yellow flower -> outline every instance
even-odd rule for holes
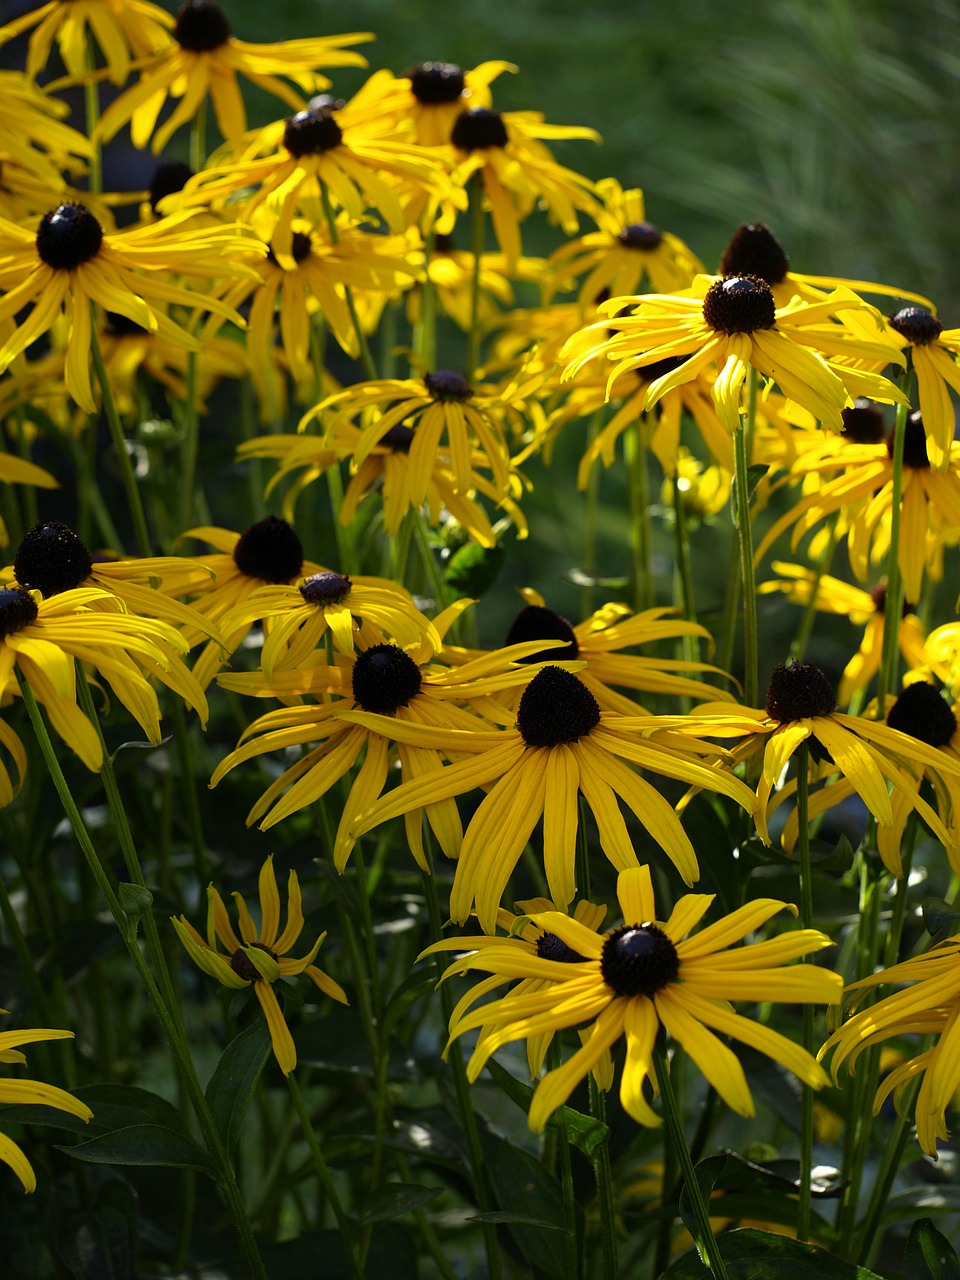
[[[209,94],[221,134],[233,144],[238,143],[247,127],[245,108],[237,81],[238,72],[297,111],[303,104],[303,96],[329,87],[329,79],[316,73],[319,66],[366,66],[363,56],[346,50],[344,46],[373,38],[367,33],[358,33],[254,45],[234,38],[224,11],[212,0],[189,0],[179,9],[173,31],[174,39],[142,63],[139,82],[115,99],[102,115],[95,137],[106,142],[129,120],[133,145],[142,148],[152,142],[153,152],[160,153],[178,127],[191,121]],[[158,117],[168,96],[181,99],[169,119],[156,129]],[[291,81],[302,93],[297,93],[286,81]]]
[[[89,57],[92,42],[96,42],[105,61],[109,79],[119,87],[129,76],[131,61],[145,58],[171,43],[170,32],[175,26],[173,16],[147,0],[51,0],[0,27],[0,46],[30,30],[25,71],[32,80],[46,68],[54,42],[70,78],[77,80],[85,79],[90,71]]]
[[[451,1038],[482,1025],[486,1030],[468,1062],[468,1078],[475,1080],[493,1051],[512,1041],[589,1023],[585,1044],[565,1064],[547,1073],[536,1088],[529,1115],[529,1126],[537,1132],[602,1056],[622,1037],[627,1042],[619,1097],[626,1112],[644,1126],[661,1123],[645,1096],[644,1084],[653,1074],[652,1054],[661,1028],[692,1057],[707,1080],[734,1111],[746,1117],[755,1113],[750,1089],[737,1055],[719,1037],[728,1035],[773,1058],[814,1089],[827,1084],[827,1076],[810,1054],[771,1028],[731,1011],[729,1000],[838,1003],[843,985],[839,976],[820,966],[788,962],[833,944],[817,930],[800,930],[741,947],[732,946],[789,905],[773,899],[755,900],[690,937],[686,937],[714,902],[714,895],[685,895],[665,922],[658,922],[649,867],[639,866],[620,872],[617,889],[624,924],[604,935],[557,911],[531,913],[531,921],[555,941],[531,956],[521,940],[503,938],[455,963],[457,972],[477,968],[500,976],[544,980],[544,988],[532,994],[513,993],[451,1021]]]
[[[48,187],[52,194],[62,192],[64,184],[61,170],[82,171],[84,163],[92,156],[92,145],[83,135],[61,121],[69,109],[66,104],[47,95],[22,74],[11,71],[0,71],[0,132],[3,153],[14,160],[20,168]]]
[[[674,457],[673,476],[668,472],[662,487],[662,501],[666,507],[673,504],[675,489],[679,491],[681,501],[687,518],[698,521],[717,514],[729,505],[731,478],[730,471],[716,465],[705,467],[685,446],[679,446]]]
[[[492,107],[492,97],[488,86],[504,71],[516,72],[516,65],[501,61],[486,61],[466,73],[456,64],[427,60],[418,64],[402,77],[395,79],[387,71],[380,71],[371,77],[370,86],[382,92],[388,103],[387,109],[399,120],[409,119],[413,122],[416,142],[421,146],[438,147],[449,143],[452,129],[457,119],[465,110]]]
[[[909,350],[913,369],[917,378],[919,406],[927,437],[927,450],[937,471],[945,472],[950,464],[956,425],[956,408],[949,391],[960,393],[960,368],[956,362],[960,351],[960,329],[945,330],[940,320],[924,307],[910,306],[900,310],[889,319],[889,324],[898,337],[904,350]]]
[[[266,1018],[276,1059],[285,1076],[296,1067],[296,1049],[274,989],[281,978],[306,974],[321,991],[342,1004],[349,1003],[342,987],[313,963],[327,934],[320,935],[307,955],[297,960],[288,955],[304,929],[301,892],[296,871],[290,870],[287,892],[287,922],[280,931],[281,904],[271,854],[261,868],[258,885],[261,921],[258,930],[240,893],[232,894],[237,908],[239,928],[238,938],[218,890],[208,885],[207,939],[203,938],[184,916],[172,919],[172,924],[191,958],[200,968],[228,988],[240,990],[252,987]],[[219,949],[218,942],[226,948],[226,956]]]

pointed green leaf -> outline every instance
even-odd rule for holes
[[[912,1280],[960,1280],[960,1261],[950,1242],[934,1225],[931,1219],[923,1218],[914,1223],[907,1242],[905,1257],[905,1274]]]
[[[228,1151],[233,1152],[239,1139],[244,1119],[261,1074],[268,1059],[271,1045],[269,1032],[263,1020],[257,1020],[238,1035],[225,1049],[206,1089],[206,1096],[214,1121]]]
[[[100,1164],[170,1167],[192,1169],[215,1178],[215,1172],[206,1155],[194,1142],[183,1134],[159,1125],[139,1124],[115,1131],[74,1146],[61,1146],[57,1148],[76,1160]]]

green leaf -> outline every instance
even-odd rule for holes
[[[952,931],[960,917],[960,912],[940,898],[931,896],[923,900],[921,907],[925,927],[932,938],[943,932]]]
[[[503,1211],[494,1211],[472,1215],[464,1220],[470,1222],[487,1222],[497,1224],[517,1224],[535,1227],[548,1230],[565,1230],[564,1225],[541,1219]]]
[[[54,1249],[64,1267],[79,1280],[137,1280],[140,1273],[137,1261],[139,1214],[136,1194],[129,1183],[118,1177],[111,1179],[99,1189],[92,1207],[66,1219],[53,1243]]]
[[[517,1206],[533,1205],[537,1206],[537,1226],[518,1220],[508,1222],[507,1226],[530,1267],[536,1271],[554,1275],[564,1274],[566,1252],[563,1236],[566,1232],[562,1193],[558,1184],[532,1155],[504,1139],[498,1143],[490,1166],[500,1210],[513,1216]]]
[[[93,1112],[93,1117],[86,1125],[80,1118],[40,1105],[21,1105],[4,1107],[2,1114],[5,1121],[34,1124],[63,1128],[86,1136],[107,1134],[139,1124],[153,1124],[187,1136],[180,1112],[164,1098],[135,1086],[108,1084],[96,1084],[71,1090],[74,1096],[87,1104]]]
[[[122,752],[128,750],[153,751],[169,744],[173,739],[173,735],[166,735],[157,744],[144,740],[133,740],[122,743],[111,753],[109,758],[111,763],[115,763],[118,755]]]
[[[368,1196],[360,1215],[360,1220],[363,1225],[393,1219],[420,1208],[432,1202],[441,1192],[441,1188],[407,1183],[388,1183],[378,1188]]]
[[[263,1245],[261,1254],[266,1271],[273,1280],[317,1280],[321,1276],[336,1280],[353,1275],[349,1256],[339,1231],[331,1230],[306,1233],[282,1244]],[[417,1280],[420,1275],[416,1250],[410,1234],[399,1224],[388,1224],[373,1232],[363,1274],[369,1277],[383,1276],[393,1280]]]
[[[883,1280],[875,1272],[840,1259],[822,1249],[782,1236],[750,1227],[723,1232],[717,1240],[730,1280]],[[711,1274],[694,1251],[689,1251],[664,1272],[661,1280],[708,1280]]]
[[[135,938],[138,924],[142,916],[150,911],[153,903],[153,894],[144,886],[126,882],[121,882],[118,886],[118,898],[122,909],[126,917],[126,930],[131,938]]]
[[[502,543],[486,549],[474,543],[468,543],[457,550],[450,558],[444,572],[444,583],[460,595],[476,598],[486,594],[493,585],[504,564],[506,552]]]
[[[596,1151],[609,1137],[609,1128],[602,1122],[565,1105],[555,1112],[549,1122],[551,1126],[562,1126],[566,1131],[569,1141],[588,1158],[592,1158]],[[486,1063],[487,1070],[508,1098],[527,1115],[534,1090],[532,1086],[520,1081],[493,1059]]]
[[[725,1167],[727,1156],[723,1154],[699,1161],[694,1171],[701,1197],[707,1207],[708,1217],[710,1200],[714,1185]],[[706,1256],[705,1243],[694,1207],[694,1203],[689,1187],[685,1181],[681,1189],[679,1207],[681,1218],[695,1242],[702,1258]]]
[[[90,1163],[140,1166],[155,1166],[193,1169],[214,1178],[216,1174],[205,1153],[190,1139],[182,1133],[154,1124],[138,1124],[109,1133],[77,1145],[57,1147],[72,1158]]]
[[[258,1020],[245,1029],[225,1048],[206,1090],[206,1096],[214,1121],[228,1151],[233,1153],[240,1136],[244,1118],[261,1074],[269,1057],[271,1042],[269,1032],[262,1020]]]
[[[912,1280],[960,1280],[960,1260],[949,1241],[934,1225],[931,1219],[923,1218],[914,1223],[907,1242],[905,1257],[905,1273]]]

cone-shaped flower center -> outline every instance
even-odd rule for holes
[[[435,400],[443,402],[455,401],[463,402],[473,397],[473,390],[466,378],[461,373],[451,370],[441,369],[427,374],[424,379],[427,390]]]
[[[362,710],[377,714],[392,715],[401,707],[408,705],[421,689],[422,679],[420,669],[410,656],[397,646],[390,644],[381,644],[372,647],[357,657],[353,670],[353,697]]]
[[[954,712],[946,701],[933,685],[924,681],[918,681],[907,686],[890,709],[887,718],[887,725],[933,747],[947,746],[956,734],[958,725]]]
[[[333,105],[329,102],[323,102],[297,113],[286,120],[283,139],[284,145],[291,154],[296,157],[312,154],[321,154],[340,145],[343,137],[341,128],[333,117]]]
[[[654,250],[662,243],[662,233],[656,225],[648,221],[639,223],[626,225],[620,232],[617,238],[621,246],[629,249],[640,250]]]
[[[842,434],[845,440],[860,444],[877,444],[886,441],[887,429],[881,412],[866,399],[857,398],[851,408],[844,408],[841,413],[843,424]]]
[[[914,346],[928,345],[936,340],[943,330],[943,325],[928,309],[918,306],[910,306],[900,310],[890,318],[889,324],[904,338]]]
[[[537,940],[536,947],[538,957],[556,962],[567,963],[579,963],[584,962],[585,958],[554,934],[545,931]]]
[[[555,639],[569,642],[566,646],[542,650],[519,661],[526,663],[536,663],[566,659],[577,659],[579,652],[579,647],[571,622],[547,607],[530,605],[522,609],[509,628],[505,642],[506,646],[526,642]]]
[[[16,580],[23,588],[38,589],[45,598],[79,587],[90,575],[93,563],[90,551],[69,526],[59,521],[40,522],[26,533],[13,560]]]
[[[233,953],[230,966],[236,974],[246,981],[255,982],[262,980],[262,976],[259,971],[249,958],[244,949],[240,948]],[[278,960],[277,954],[260,942],[248,944],[265,952],[275,960]]]
[[[64,203],[46,214],[39,223],[36,239],[37,252],[44,263],[57,270],[72,270],[96,256],[103,242],[103,230],[97,219],[84,205],[77,203]]]
[[[158,213],[158,205],[162,199],[183,189],[187,182],[193,175],[193,171],[188,164],[181,161],[162,162],[156,169],[149,187],[149,199],[151,208],[154,214]]]
[[[926,435],[920,411],[915,411],[908,416],[905,426],[904,434],[903,465],[916,470],[928,470],[930,465],[926,445]],[[894,449],[894,431],[887,436],[887,447],[889,456],[893,459]]]
[[[680,964],[675,945],[668,935],[655,924],[647,923],[633,926],[625,925],[611,932],[604,942],[600,961],[601,973],[605,983],[619,996],[629,997],[644,996],[650,997],[678,978]]]
[[[769,717],[782,723],[790,722],[806,718],[829,716],[836,708],[835,692],[823,671],[814,665],[792,661],[788,664],[778,666],[773,670],[766,697],[766,710]]]
[[[300,593],[306,603],[315,604],[319,606],[340,603],[350,592],[352,585],[350,578],[331,571],[322,571],[305,579],[299,588]]]
[[[454,102],[460,98],[465,88],[465,79],[461,68],[457,64],[427,61],[416,66],[408,73],[411,83],[411,89],[416,99],[423,105],[433,105]]]
[[[23,629],[35,621],[38,615],[38,607],[33,597],[25,590],[17,588],[0,588],[0,639]]]
[[[492,147],[505,148],[508,142],[507,130],[499,112],[485,108],[477,108],[463,113],[458,117],[451,134],[451,142],[458,149],[466,152]]]
[[[312,241],[309,235],[298,231],[294,231],[291,238],[291,256],[298,265],[305,261],[310,255],[312,251]],[[272,246],[268,248],[267,259],[274,267],[279,265]]]
[[[414,437],[414,430],[402,423],[391,427],[380,439],[378,443],[396,453],[409,454]]]
[[[772,286],[781,283],[789,269],[789,259],[782,246],[765,224],[742,224],[732,237],[725,250],[720,262],[719,273],[724,276],[749,276],[758,277]]]
[[[590,732],[600,721],[600,708],[595,698],[577,677],[561,668],[550,666],[542,669],[529,683],[520,700],[517,713],[517,727],[527,745],[533,747],[551,747],[576,741]]]
[[[303,563],[303,548],[298,536],[287,520],[271,515],[249,526],[240,537],[234,549],[233,558],[238,569],[246,576],[274,584],[287,584],[300,575]]]
[[[703,317],[708,326],[716,331],[729,333],[751,333],[757,330],[773,328],[775,321],[775,302],[769,285],[760,276],[748,275],[734,275],[719,281],[710,287],[705,296],[703,306]]]
[[[195,52],[211,51],[225,44],[232,34],[229,23],[222,9],[212,0],[189,0],[178,11],[174,32],[174,37],[182,48]]]

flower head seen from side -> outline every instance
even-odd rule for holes
[[[448,144],[451,132],[460,114],[471,109],[488,109],[492,107],[491,83],[504,72],[516,72],[516,65],[491,59],[466,72],[456,64],[440,61],[423,61],[410,68],[405,75],[394,80],[385,72],[378,73],[385,81],[384,92],[390,96],[390,108],[399,118],[413,120],[415,141],[421,146],[438,147]],[[397,92],[402,86],[405,91]]]
[[[731,1109],[744,1117],[755,1113],[751,1093],[741,1062],[720,1037],[729,1036],[776,1060],[814,1089],[827,1084],[827,1075],[811,1055],[779,1032],[732,1011],[728,1001],[839,1003],[843,980],[822,966],[790,962],[833,944],[817,930],[790,931],[762,942],[734,946],[789,905],[773,899],[757,899],[688,937],[713,903],[713,895],[685,895],[665,922],[658,919],[648,866],[622,870],[616,887],[624,924],[604,934],[559,912],[534,912],[529,919],[564,948],[562,956],[530,955],[520,940],[504,939],[454,963],[458,972],[476,969],[513,978],[544,980],[544,988],[531,994],[511,994],[461,1015],[449,1028],[452,1038],[482,1026],[486,1029],[468,1064],[468,1077],[475,1081],[491,1053],[513,1041],[590,1023],[584,1044],[569,1060],[540,1079],[531,1104],[528,1124],[537,1132],[597,1062],[622,1038],[627,1042],[619,1095],[625,1111],[641,1125],[657,1125],[660,1121],[645,1095],[645,1082],[653,1076],[653,1051],[661,1028],[682,1047]]]
[[[86,1124],[94,1115],[87,1105],[63,1089],[36,1081],[19,1079],[5,1074],[0,1080],[0,1104],[49,1106],[77,1117]],[[0,1062],[7,1064],[24,1064],[26,1059],[19,1046],[40,1042],[73,1038],[73,1031],[47,1029],[28,1029],[20,1031],[0,1031]],[[34,1170],[21,1148],[5,1134],[0,1134],[0,1160],[11,1168],[22,1184],[25,1192],[32,1193],[37,1185]]]
[[[349,1003],[342,987],[313,963],[327,934],[320,934],[307,954],[298,960],[288,954],[297,943],[304,927],[301,892],[296,872],[291,869],[288,880],[286,924],[281,931],[281,903],[271,854],[259,873],[260,924],[258,929],[241,894],[234,892],[239,928],[235,931],[223,900],[214,885],[208,887],[207,935],[205,939],[182,915],[171,922],[193,962],[229,989],[240,990],[252,987],[266,1019],[277,1062],[286,1076],[296,1067],[296,1049],[274,988],[281,979],[305,974],[323,993],[342,1004]]]
[[[902,308],[888,319],[904,350],[909,350],[913,370],[917,379],[919,409],[926,433],[927,450],[932,464],[938,472],[945,472],[950,464],[952,443],[956,432],[956,408],[950,391],[960,395],[960,367],[957,362],[960,351],[960,329],[945,330],[942,323],[928,308],[915,305]]]
[[[927,1155],[936,1158],[938,1138],[946,1142],[949,1136],[946,1120],[947,1109],[954,1107],[960,1079],[960,939],[952,938],[913,958],[854,982],[845,990],[854,996],[854,1007],[867,994],[882,985],[910,983],[906,988],[885,996],[847,1019],[825,1042],[819,1056],[823,1057],[832,1052],[832,1069],[835,1079],[844,1063],[852,1072],[860,1055],[872,1046],[911,1035],[936,1037],[936,1043],[898,1065],[882,1081],[874,1098],[873,1113],[877,1114],[892,1093],[898,1102],[913,1082],[921,1079],[914,1109],[918,1144]]]

